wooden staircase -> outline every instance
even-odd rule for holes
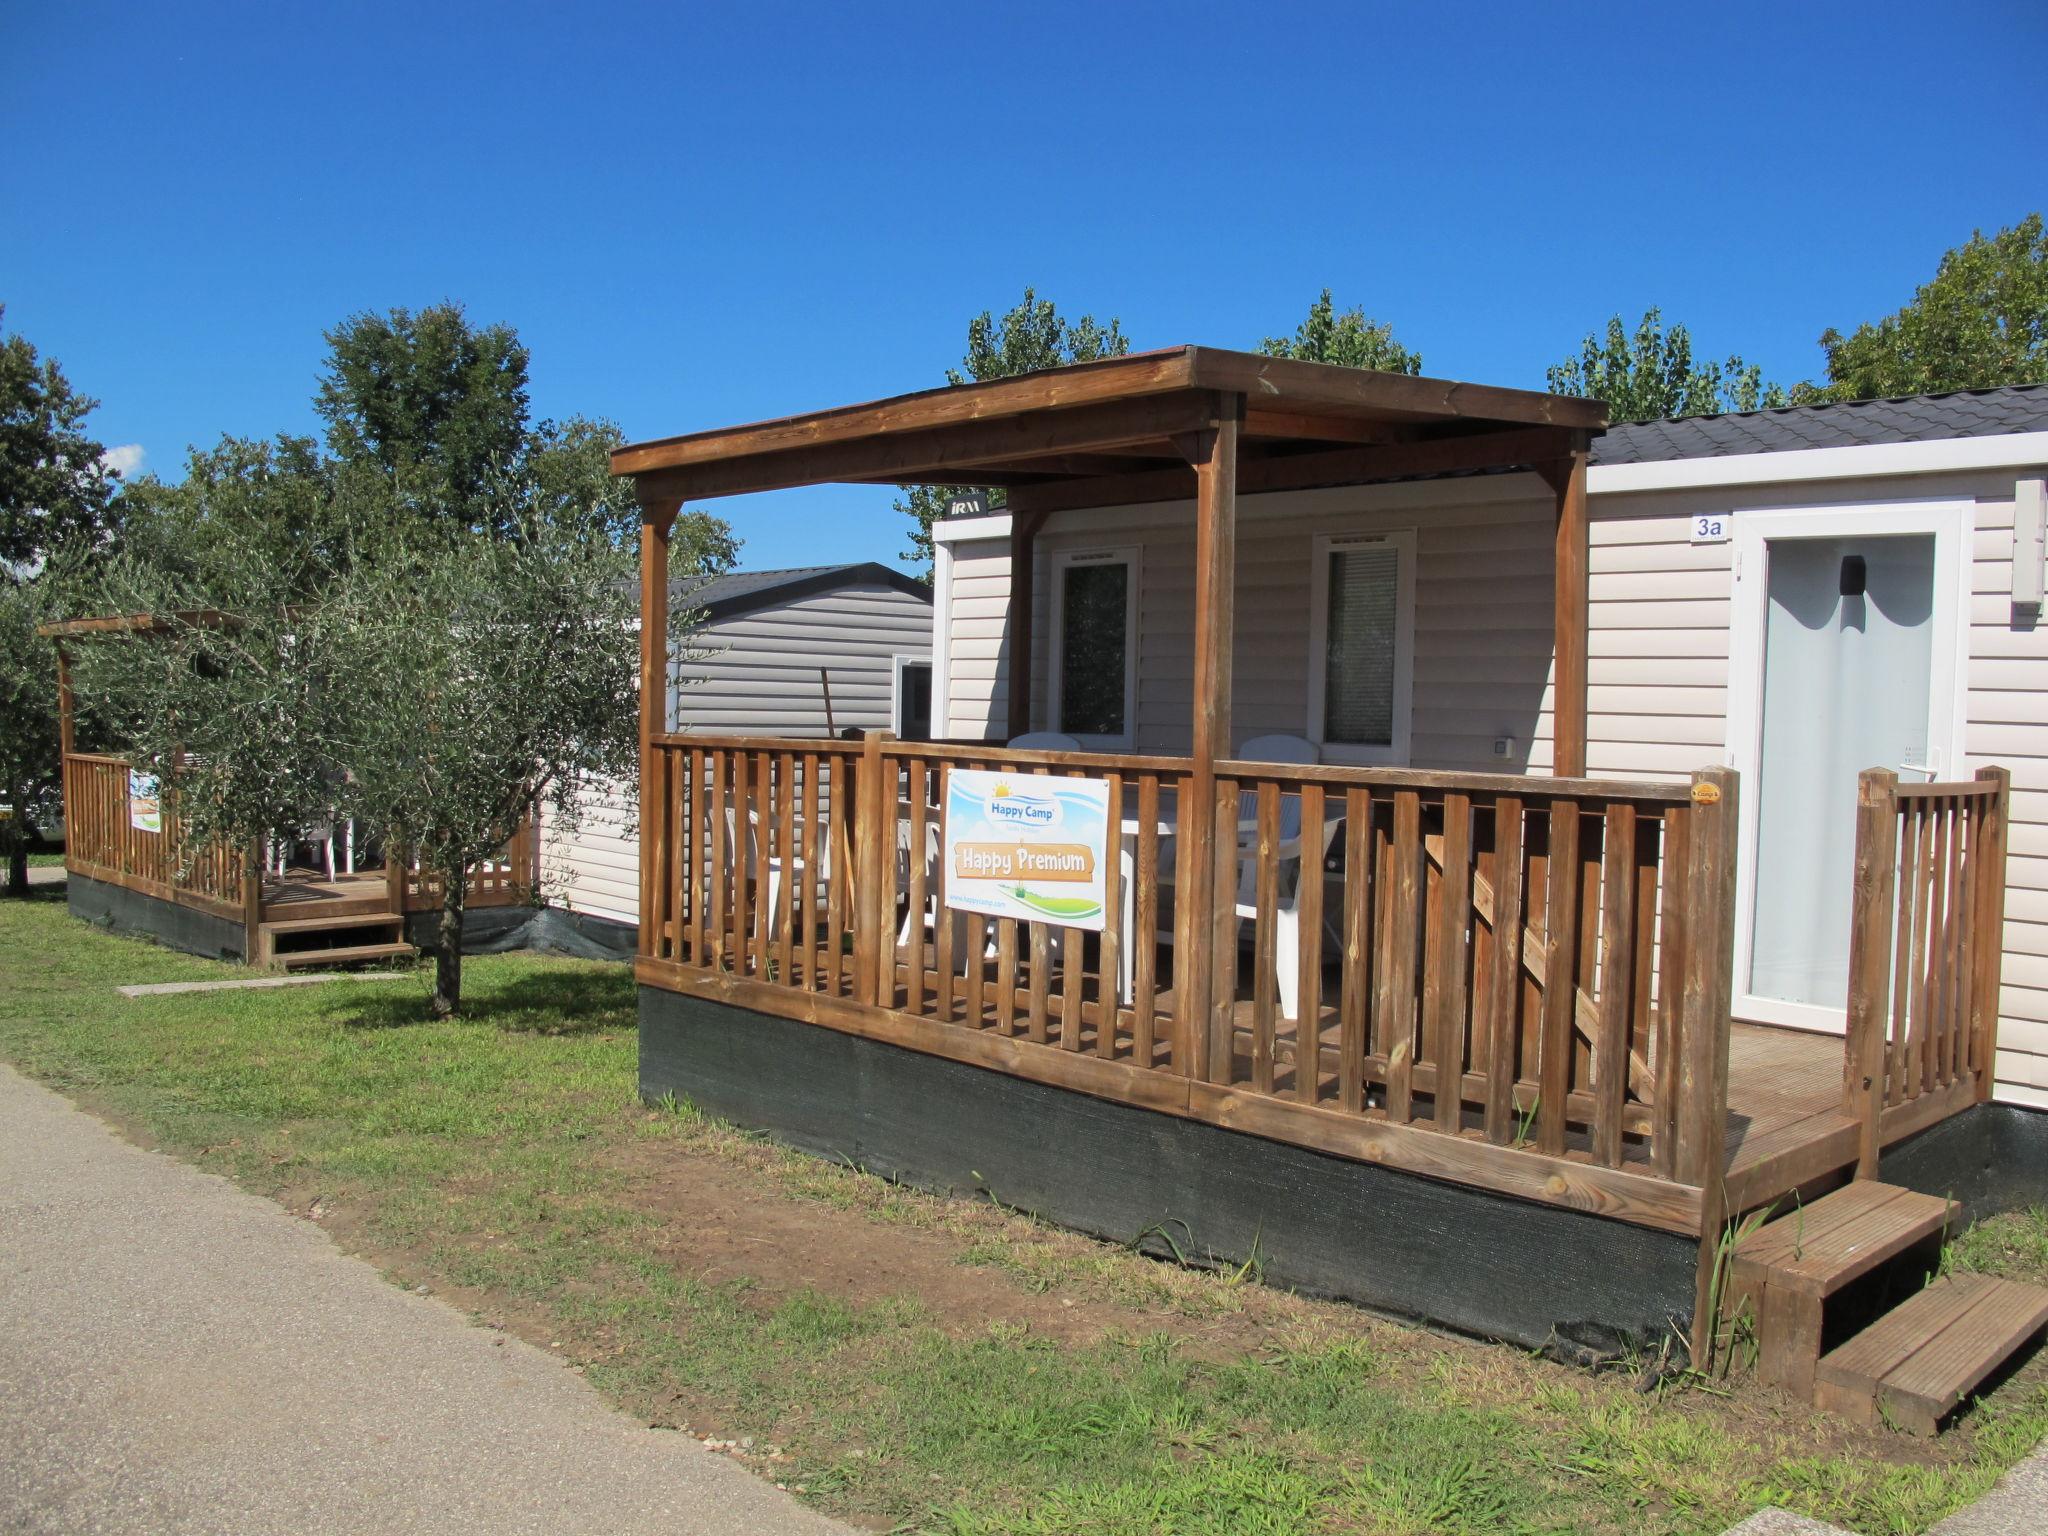
[[[417,949],[402,939],[404,916],[396,912],[355,910],[351,910],[298,918],[263,921],[259,926],[258,952],[252,962],[260,966],[292,970],[416,957]]]
[[[1727,1302],[1733,1312],[1746,1308],[1756,1325],[1759,1374],[1819,1406],[1866,1423],[1884,1420],[1916,1433],[1934,1434],[1942,1419],[2005,1363],[2048,1329],[2048,1289],[1974,1274],[1928,1279],[1939,1270],[1941,1248],[1959,1213],[1957,1203],[1872,1180],[1859,1180],[1758,1227],[1734,1249]]]

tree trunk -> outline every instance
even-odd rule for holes
[[[0,838],[5,840],[8,858],[7,893],[10,897],[27,897],[29,890],[28,863],[28,830],[22,786],[10,782],[7,798],[11,813],[10,819],[0,829]]]
[[[454,1016],[460,1008],[461,972],[466,870],[441,871],[444,894],[441,907],[434,988],[430,1002],[430,1015],[436,1019]]]

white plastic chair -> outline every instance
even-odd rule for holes
[[[1046,751],[1081,751],[1081,744],[1075,736],[1055,731],[1041,731],[1026,733],[1010,740],[1007,745],[1010,749]]]
[[[1312,868],[1303,857],[1300,796],[1286,793],[1280,797],[1277,854],[1279,871],[1275,928],[1274,963],[1283,1017],[1299,1018],[1299,894],[1304,879],[1321,878],[1322,867],[1342,820],[1325,816],[1322,841]],[[1320,748],[1303,737],[1274,733],[1245,741],[1237,755],[1240,760],[1308,765],[1320,762]],[[1236,916],[1245,919],[1257,919],[1257,833],[1248,831],[1240,833]],[[1240,794],[1240,823],[1256,822],[1259,798],[1254,790]]]

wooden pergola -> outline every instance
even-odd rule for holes
[[[1608,418],[1597,401],[1187,345],[627,446],[612,454],[613,473],[632,477],[643,509],[643,678],[666,676],[669,532],[684,502],[816,484],[972,484],[1004,488],[1011,516],[1009,733],[1026,732],[1031,691],[1034,539],[1046,516],[1056,511],[1193,499],[1196,597],[1191,760],[1196,795],[1206,802],[1231,743],[1236,512],[1238,495],[1349,485],[1400,478],[1523,468],[1538,472],[1555,495],[1553,774],[1572,778],[1585,772],[1588,629],[1587,447]],[[642,688],[642,760],[664,724],[662,690]],[[1190,837],[1188,868],[1214,880],[1213,830],[1201,826]]]
[[[1336,486],[1417,476],[1522,468],[1539,472],[1556,494],[1555,774],[1584,772],[1587,629],[1586,447],[1607,416],[1597,401],[1291,360],[1189,345],[634,445],[613,453],[613,472],[633,476],[646,515],[646,591],[665,607],[666,536],[683,501],[818,484],[973,484],[1005,488],[1012,524],[1010,732],[1023,733],[1030,694],[1033,543],[1039,525],[1053,511],[1191,499],[1195,502],[1197,621],[1192,755],[1198,766],[1227,753],[1231,734],[1232,576],[1237,495]]]

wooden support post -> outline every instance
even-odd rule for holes
[[[1975,949],[1971,956],[1969,1066],[1976,1075],[1976,1097],[1980,1103],[1990,1100],[1996,1077],[1996,1041],[1999,1016],[2007,882],[2006,871],[2010,803],[2010,772],[1997,766],[1979,769],[1975,777],[1996,787],[1978,825],[1978,843],[1973,860],[1977,886],[1973,912]]]
[[[1243,395],[1218,397],[1216,425],[1182,439],[1182,449],[1197,476],[1195,605],[1191,756],[1192,804],[1182,808],[1181,898],[1190,901],[1195,919],[1187,928],[1196,945],[1192,964],[1177,966],[1176,986],[1185,1000],[1186,1053],[1175,1056],[1190,1063],[1190,1075],[1212,1082],[1230,1081],[1236,956],[1234,901],[1236,874],[1235,812],[1217,803],[1215,762],[1231,750],[1236,492],[1239,435],[1246,405]]]
[[[1554,581],[1553,774],[1565,777],[1582,777],[1587,771],[1587,703],[1589,632],[1589,530],[1587,488],[1588,453],[1583,443],[1565,458],[1543,469],[1556,494]]]
[[[855,1000],[885,1006],[893,1005],[895,960],[894,883],[890,857],[895,841],[896,799],[893,760],[883,758],[882,745],[896,738],[887,731],[869,731],[864,735],[856,785],[854,917]],[[923,849],[913,847],[909,854],[913,861],[923,858]],[[922,920],[913,912],[913,923]]]
[[[1889,1007],[1896,878],[1897,774],[1889,770],[1869,769],[1859,776],[1844,1056],[1843,1113],[1859,1123],[1857,1178],[1875,1178],[1880,1144],[1880,1129],[1885,1101],[1885,1058]]]
[[[1732,1003],[1739,778],[1733,770],[1718,767],[1694,774],[1691,794],[1686,906],[1688,925],[1680,1004],[1679,1106],[1674,1173],[1679,1181],[1702,1188],[1701,1230],[1691,1348],[1692,1366],[1703,1371],[1712,1363],[1716,1330],[1716,1269],[1721,1256],[1722,1228],[1728,1216],[1724,1166]]]
[[[1009,645],[1007,699],[1007,738],[1014,738],[1031,731],[1031,708],[1034,679],[1035,539],[1046,515],[1042,512],[1013,513],[1010,538]]]
[[[54,644],[58,690],[60,751],[63,756],[70,756],[75,750],[75,698],[67,651],[62,641],[57,639]]]
[[[668,878],[664,787],[652,737],[666,729],[669,603],[668,548],[669,533],[681,502],[643,500],[641,592],[640,739],[639,763],[640,882],[638,908],[638,954],[648,958],[660,953],[659,935],[655,931],[657,882]]]

